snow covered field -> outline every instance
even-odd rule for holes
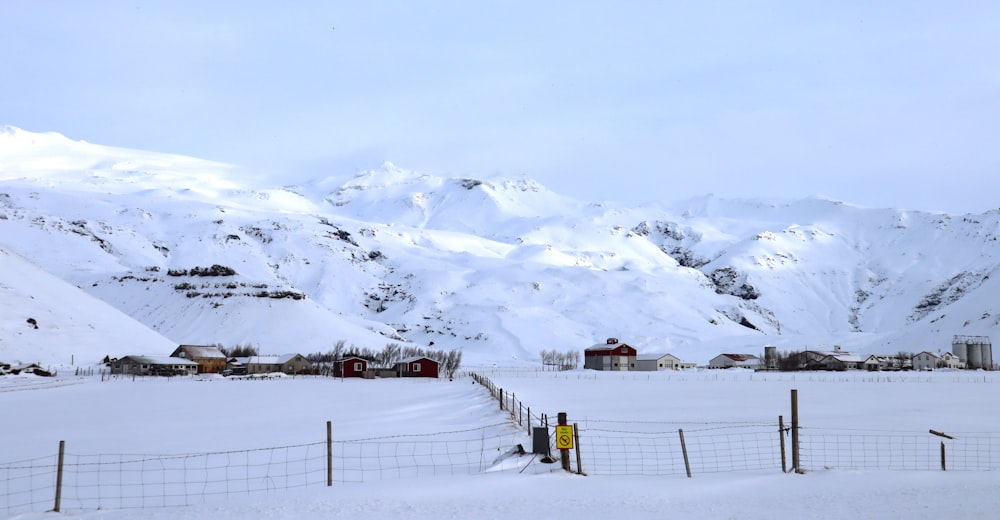
[[[182,500],[190,506],[162,507],[172,499],[152,498],[142,510],[129,503],[114,505],[115,489],[106,489],[103,509],[73,507],[73,496],[63,496],[63,516],[78,518],[332,518],[589,518],[611,514],[626,518],[988,518],[997,514],[998,460],[989,448],[980,452],[993,469],[941,471],[934,456],[919,470],[812,466],[817,459],[803,456],[804,475],[783,474],[778,459],[761,461],[758,468],[705,471],[704,460],[692,453],[693,479],[670,470],[659,476],[609,475],[598,463],[598,437],[668,437],[682,427],[689,436],[689,451],[705,449],[699,438],[742,438],[744,428],[761,428],[777,444],[777,415],[789,420],[789,390],[797,388],[804,444],[815,430],[827,435],[846,430],[861,440],[928,438],[927,443],[901,449],[935,447],[941,439],[928,434],[930,428],[956,436],[948,450],[957,451],[964,436],[1000,432],[1000,419],[991,411],[1000,393],[1000,374],[977,372],[892,373],[765,373],[700,371],[649,373],[542,372],[499,367],[479,371],[538,415],[565,411],[580,427],[585,477],[566,473],[529,455],[504,457],[507,450],[520,442],[531,451],[526,429],[481,386],[464,377],[454,380],[342,380],[303,377],[256,381],[226,380],[218,377],[125,379],[75,378],[65,368],[56,380],[25,377],[0,378],[3,442],[0,452],[0,515],[16,518],[49,518],[52,500],[47,491],[30,499],[31,507],[18,506],[25,496],[8,494],[16,487],[8,462],[54,457],[60,440],[66,440],[67,460],[121,460],[121,454],[197,455],[195,464],[214,465],[220,451],[241,475],[231,475],[233,490],[252,482],[253,465],[239,466],[243,452],[266,454],[271,472],[277,464],[306,470],[264,491],[195,494]],[[331,421],[337,453],[368,467],[352,472],[344,469],[348,459],[333,462],[341,471],[332,487],[325,487],[325,421]],[[157,489],[155,472],[141,477],[149,488]],[[840,459],[862,465],[882,459]],[[754,444],[772,442],[754,432]],[[123,481],[133,477],[123,464]]]

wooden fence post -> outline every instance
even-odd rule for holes
[[[565,449],[560,449],[560,455],[561,465],[563,470],[569,472],[571,471],[569,450]],[[567,426],[568,424],[567,414],[564,412],[559,412],[557,415],[557,424],[561,426]]]
[[[332,422],[328,420],[326,424],[327,442],[327,485],[328,487],[332,486]]]
[[[56,488],[53,512],[60,512],[61,504],[61,499],[64,469],[65,440],[60,440],[59,445]]]
[[[573,426],[574,436],[574,444],[576,453],[577,469],[577,474],[585,475],[582,469],[582,462],[580,450],[579,431],[578,424],[574,422]]]
[[[798,398],[797,389],[791,389],[791,402],[792,422],[791,426],[792,470],[797,473],[802,473],[800,466],[799,447],[799,428],[798,405]]]
[[[787,473],[786,464],[786,455],[785,446],[784,431],[783,416],[779,415],[779,435],[780,445],[781,465],[783,473]]]
[[[688,479],[692,477],[686,445],[683,430],[679,428],[679,435],[685,467]]]

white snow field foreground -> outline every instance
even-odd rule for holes
[[[19,518],[412,518],[718,518],[995,518],[1000,504],[1000,416],[994,412],[1000,393],[1000,374],[987,372],[882,373],[762,373],[706,370],[649,373],[549,372],[504,367],[472,368],[504,394],[505,411],[487,388],[470,378],[358,380],[304,377],[246,381],[211,376],[122,379],[72,376],[68,366],[55,378],[1,377],[0,517]],[[583,476],[569,473],[530,454],[526,408],[530,406],[533,426],[544,413],[554,425],[556,413],[564,411],[579,430]],[[791,389],[798,394],[802,474],[782,473],[778,415],[789,426]],[[54,505],[59,441],[66,441],[60,514],[47,513]],[[327,420],[332,423],[332,486],[327,487]],[[693,477],[687,478],[679,440],[682,428]],[[792,463],[790,436],[786,433],[787,467]],[[941,442],[945,447],[947,471],[941,471]],[[509,453],[520,443],[529,454]],[[931,428],[955,438],[931,435]]]

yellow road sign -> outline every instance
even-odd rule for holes
[[[573,449],[574,445],[573,438],[573,427],[569,425],[560,425],[556,427],[556,448],[560,450],[566,450]]]

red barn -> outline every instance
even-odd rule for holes
[[[619,343],[618,338],[608,338],[605,344],[598,344],[586,349],[584,353],[584,369],[623,371],[636,370],[636,364],[637,350],[624,343]]]
[[[348,357],[334,362],[334,377],[363,377],[368,368],[368,361],[359,357]]]
[[[400,361],[394,365],[394,369],[397,373],[399,377],[421,377],[438,378],[439,370],[439,362],[426,357],[412,357]]]

